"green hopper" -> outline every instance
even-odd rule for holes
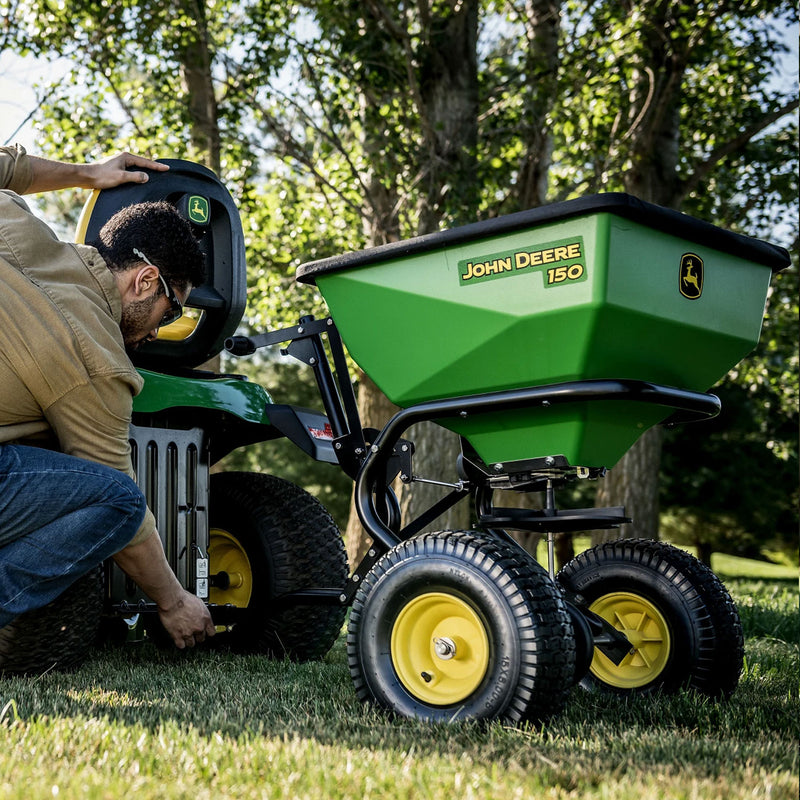
[[[404,408],[427,401],[581,381],[636,381],[704,393],[755,346],[758,341],[771,272],[786,267],[786,251],[622,194],[604,194],[531,210],[413,239],[306,264],[297,271],[298,280],[319,286],[352,357],[394,403]],[[440,421],[466,438],[487,464],[553,456],[574,466],[613,466],[644,431],[672,415],[671,407],[618,395],[584,401],[580,393],[571,401]]]

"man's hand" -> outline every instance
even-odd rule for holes
[[[92,183],[83,188],[103,189],[110,188],[127,182],[144,183],[150,180],[145,172],[135,171],[129,171],[127,167],[140,167],[160,171],[164,171],[170,169],[167,165],[125,152],[98,164],[88,165],[87,169]]]
[[[193,647],[215,633],[215,629],[210,613],[201,599],[184,590],[182,594],[172,606],[168,608],[159,607],[159,616],[164,627],[171,637],[177,648]]]
[[[157,605],[162,623],[178,648],[192,647],[196,644],[215,634],[215,628],[209,612],[202,600],[184,589],[169,566],[158,533],[154,530],[147,538],[136,544],[129,545],[114,556],[116,562],[144,591]]]

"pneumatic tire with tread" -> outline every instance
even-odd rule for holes
[[[41,674],[48,671],[74,669],[83,662],[96,641],[103,611],[103,568],[99,566],[80,578],[54,601],[39,609],[22,614],[0,630],[0,674]]]
[[[358,698],[403,716],[433,721],[498,718],[513,722],[545,718],[560,710],[572,685],[575,653],[571,622],[560,592],[543,569],[528,559],[517,548],[490,535],[459,531],[423,534],[398,544],[375,565],[360,586],[351,611],[347,639],[348,662]]]
[[[620,540],[599,545],[577,556],[558,573],[557,579],[568,592],[579,597],[582,604],[599,613],[620,630],[630,631],[634,651],[619,665],[614,665],[598,652],[582,685],[622,693],[673,692],[683,688],[692,688],[714,698],[726,698],[736,689],[743,662],[743,634],[738,612],[728,592],[711,570],[688,553],[665,543],[647,540]]]
[[[290,592],[312,588],[343,588],[349,575],[343,539],[332,517],[318,500],[296,485],[275,476],[257,473],[219,473],[211,476],[210,523],[211,539],[222,537],[240,549],[251,573],[252,593],[231,633],[219,635],[210,641],[220,644],[227,639],[234,649],[303,661],[322,657],[331,647],[340,633],[346,611],[345,606],[316,604],[281,604],[280,596]],[[211,550],[209,567],[212,575],[219,570]]]

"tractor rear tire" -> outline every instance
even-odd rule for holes
[[[563,567],[556,578],[577,601],[627,634],[633,649],[618,666],[596,649],[589,671],[581,684],[586,688],[594,688],[622,694],[669,693],[685,688],[692,688],[712,698],[728,698],[736,688],[743,663],[743,634],[738,612],[728,592],[712,571],[688,553],[665,543],[645,540],[621,540],[603,544],[582,553]]]
[[[342,536],[331,516],[319,501],[299,487],[278,477],[256,473],[219,473],[211,476],[210,505],[209,571],[213,578],[208,603],[242,607],[241,617],[228,632],[219,635],[210,641],[218,645],[227,641],[236,650],[304,661],[320,658],[330,649],[341,632],[346,612],[344,605],[319,604],[281,604],[280,597],[290,592],[321,587],[343,590],[348,577],[347,560]]]
[[[490,535],[456,531],[423,534],[402,542],[383,556],[362,582],[351,610],[347,640],[348,662],[358,698],[400,715],[424,720],[448,722],[459,719],[541,720],[560,710],[572,685],[575,651],[570,617],[560,592],[540,566],[521,554],[517,548]]]
[[[97,640],[103,608],[103,572],[100,565],[79,579],[55,600],[39,609],[22,614],[0,630],[0,674],[41,674],[53,670],[64,671],[76,668],[82,663]]]

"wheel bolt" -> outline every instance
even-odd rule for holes
[[[448,637],[438,637],[433,639],[436,655],[443,660],[448,660],[453,658],[456,653],[456,646],[454,641]]]
[[[230,573],[230,588],[238,588],[244,585],[244,577],[241,573],[238,572],[234,573]]]

